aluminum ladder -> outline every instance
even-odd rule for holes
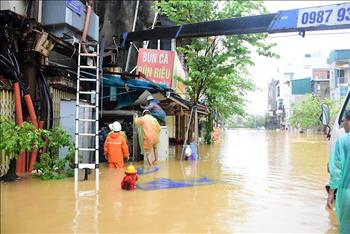
[[[85,169],[85,176],[84,180],[87,180],[87,169],[95,169],[96,192],[99,191],[99,118],[99,100],[100,78],[99,44],[96,42],[85,42],[83,43],[79,43],[78,57],[77,78],[76,107],[75,130],[75,156],[74,173],[75,187],[74,185],[75,192],[78,192],[79,174],[79,169]],[[94,163],[80,163],[79,154],[85,151],[94,152]],[[91,118],[83,118],[80,112],[90,108],[92,111]],[[82,100],[81,95],[85,95],[90,96],[91,104],[82,104]],[[90,142],[89,147],[82,148],[83,138],[89,138]],[[81,132],[81,123],[87,123],[88,121],[96,126],[89,127],[85,125],[86,129],[83,128],[83,132]],[[90,53],[82,52],[83,46],[93,49],[94,52]],[[81,90],[81,86],[84,87],[88,86],[92,90]],[[88,65],[88,58],[92,64]],[[90,74],[89,77],[81,74]]]

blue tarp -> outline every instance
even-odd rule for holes
[[[175,188],[191,187],[196,186],[207,185],[215,183],[216,182],[212,180],[207,177],[201,177],[201,178],[190,180],[177,180],[177,181],[170,179],[166,178],[162,178],[156,179],[152,181],[144,183],[138,183],[137,186],[139,189],[147,191],[152,190],[170,189]]]
[[[145,169],[145,167],[139,167],[141,168],[137,168],[137,173],[138,175],[147,174],[154,173],[160,170],[160,168],[158,167],[154,167],[150,169]]]
[[[126,80],[122,80],[120,75],[104,75],[103,78],[103,83],[104,87],[113,86],[114,86],[118,88],[124,88],[126,83],[130,90],[131,89],[143,90],[156,91],[158,90],[157,87],[150,82],[142,80],[130,79]],[[166,90],[168,89],[167,85],[161,83],[157,83],[159,87]]]
[[[147,81],[133,79],[123,80],[120,75],[103,75],[103,84],[104,88],[116,87],[117,91],[116,95],[117,103],[116,108],[121,108],[126,107],[132,105],[145,90],[152,92],[156,92],[160,89],[168,90],[168,87],[164,84],[158,84],[158,87]],[[126,93],[125,84],[128,88],[130,90]],[[108,96],[110,96],[106,94],[109,92],[103,92]]]

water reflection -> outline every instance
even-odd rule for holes
[[[73,179],[58,181],[42,181],[35,179],[26,179],[17,183],[1,184],[1,233],[18,232],[56,232],[65,233],[69,232],[80,233],[131,232],[135,233],[148,232],[154,233],[175,232],[301,232],[333,233],[338,231],[333,211],[329,213],[324,209],[326,194],[324,188],[328,176],[325,169],[327,158],[326,142],[322,136],[305,137],[299,134],[295,135],[282,132],[269,132],[250,130],[234,130],[223,132],[224,138],[220,144],[200,146],[201,161],[176,161],[174,155],[170,161],[158,163],[160,170],[154,173],[141,175],[139,182],[144,183],[165,178],[177,181],[186,181],[206,177],[217,182],[213,184],[175,189],[127,192],[120,189],[120,182],[124,174],[122,170],[109,169],[101,165],[100,190],[97,196],[94,192],[93,174],[89,181],[79,183],[80,196],[75,196]],[[135,166],[141,167],[142,163]]]

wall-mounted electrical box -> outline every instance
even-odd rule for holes
[[[42,1],[42,23],[49,32],[56,36],[61,38],[68,37],[76,38],[80,39],[81,37],[84,25],[86,13],[86,7],[81,1],[77,0],[51,0],[47,1]],[[99,17],[92,11],[88,32],[88,39],[90,39],[98,41],[99,37]]]

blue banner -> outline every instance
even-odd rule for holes
[[[307,8],[297,9],[293,10],[279,11],[269,26],[268,31],[269,33],[273,33],[293,31],[300,29],[300,31],[315,30],[338,29],[350,28],[350,2],[340,4],[324,6]]]
[[[83,6],[81,2],[78,0],[66,0],[66,6],[74,12],[78,14],[79,15],[81,15],[83,10]]]

